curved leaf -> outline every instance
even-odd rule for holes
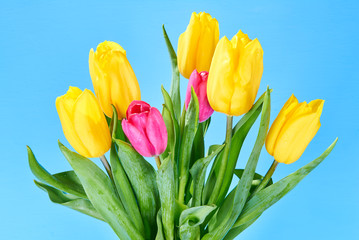
[[[319,157],[298,170],[279,181],[255,194],[246,204],[240,216],[235,223],[232,228],[228,235],[234,237],[226,237],[226,239],[232,239],[240,233],[240,229],[242,225],[246,224],[256,218],[260,215],[267,209],[271,206],[278,201],[290,191],[304,178],[322,162],[330,153],[334,147],[337,141],[337,138],[328,148],[327,150],[322,153]]]
[[[143,240],[144,239],[132,222],[128,220],[129,218],[123,207],[109,178],[97,165],[90,160],[76,153],[71,151],[59,142],[60,149],[78,176],[92,204],[105,220],[113,229],[120,239],[128,240],[135,239]]]
[[[159,206],[160,208],[158,191],[156,181],[156,174],[154,168],[131,146],[125,142],[115,139],[115,143],[117,144],[118,148],[118,155],[124,169],[132,186],[135,193],[136,198],[138,202],[144,225],[146,234],[146,238],[151,238],[155,236],[156,232],[156,216]]]
[[[223,204],[216,213],[210,221],[208,227],[209,231],[202,239],[206,240],[209,239],[222,239],[227,233],[231,228],[231,227],[237,219],[241,212],[247,199],[251,185],[252,183],[260,153],[264,144],[268,129],[269,124],[270,110],[270,93],[268,88],[264,99],[261,120],[258,135],[253,149],[245,168],[245,170],[237,186],[233,195],[229,195],[225,200]]]
[[[32,151],[30,147],[27,145],[28,157],[29,165],[32,172],[38,179],[54,187],[63,191],[77,196],[83,198],[87,199],[86,194],[82,186],[79,182],[77,178],[76,174],[68,172],[61,173],[52,175],[44,168],[40,165]]]
[[[50,199],[53,203],[60,204],[67,207],[100,220],[105,221],[102,217],[93,206],[89,200],[81,198],[75,196],[70,194],[66,194],[63,192],[57,189],[43,183],[34,180],[35,185],[44,191],[47,192]]]
[[[175,189],[174,172],[173,163],[171,160],[171,155],[169,155],[162,163],[158,171],[157,177],[157,181],[160,197],[163,228],[164,235],[166,240],[174,239],[175,235]]]

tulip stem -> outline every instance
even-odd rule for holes
[[[275,160],[274,160],[271,166],[264,177],[261,182],[254,191],[251,195],[249,199],[251,198],[257,193],[266,187],[271,178],[279,163]]]
[[[104,156],[106,155],[102,155],[101,157],[100,155],[100,159],[108,174],[108,175],[113,183],[114,183],[114,181],[111,168],[108,162],[106,157]]]
[[[159,156],[154,156],[156,163],[158,169],[159,169],[161,165],[161,161]]]
[[[207,204],[215,204],[217,203],[219,194],[222,187],[225,174],[227,166],[232,137],[232,127],[233,117],[227,115],[226,131],[225,146],[223,152],[219,170],[216,182],[209,200]]]

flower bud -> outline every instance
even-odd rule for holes
[[[186,110],[187,110],[189,103],[191,99],[191,87],[193,87],[196,94],[198,98],[199,106],[199,122],[201,122],[205,121],[212,115],[214,111],[211,107],[208,101],[207,94],[207,86],[208,72],[204,71],[203,71],[199,73],[195,69],[190,76],[187,88],[185,102]]]
[[[240,31],[229,41],[226,36],[220,40],[217,46],[214,54],[209,72],[207,91],[209,103],[214,110],[232,116],[239,116],[249,111],[254,103],[260,83],[263,71],[263,51],[258,39],[250,40],[247,35]]]
[[[97,47],[96,52],[92,49],[90,50],[89,59],[89,65],[90,73],[96,95],[103,111],[108,117],[112,117],[113,111],[111,104],[115,106],[118,114],[118,118],[121,119],[125,117],[126,111],[130,103],[134,100],[140,100],[141,98],[140,90],[138,82],[134,72],[126,56],[126,51],[118,44],[114,42],[106,41],[101,43]]]
[[[122,123],[122,127],[125,134],[137,152],[146,157],[157,156],[161,154],[166,150],[167,144],[167,130],[162,116],[158,109],[151,107],[148,103],[141,101],[133,101],[128,108],[126,114],[126,119],[123,119]]]
[[[214,18],[212,18],[210,14],[203,12],[198,13],[193,12],[191,18],[190,22],[185,32],[180,35],[178,42],[177,56],[178,63],[178,67],[180,72],[184,77],[188,79],[193,71],[193,70],[197,69],[199,72],[204,71],[209,71],[210,65],[211,65],[212,57],[219,39],[219,28],[217,20]]]
[[[66,94],[57,98],[56,101],[56,107],[66,139],[77,152],[82,155],[90,158],[103,156],[110,148],[111,144],[111,135],[104,115],[95,96],[90,90],[86,89],[83,91],[76,87],[70,87]]]
[[[283,107],[269,130],[266,140],[266,148],[269,154],[272,155],[277,162],[289,164],[298,160],[305,150],[309,143],[314,137],[321,126],[320,119],[324,103],[324,100],[317,99],[312,101],[308,104],[305,102],[299,103],[296,97],[292,95]]]

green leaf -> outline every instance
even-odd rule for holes
[[[241,148],[246,137],[249,131],[255,122],[259,115],[262,110],[262,106],[265,94],[265,92],[256,102],[251,109],[251,110],[244,115],[232,130],[233,133],[231,147],[229,155],[228,163],[222,189],[221,190],[218,200],[218,203],[221,204],[224,198],[227,193],[233,178],[233,171],[236,165]],[[220,164],[222,160],[222,154],[220,153],[215,159],[214,163],[212,167],[207,181],[204,190],[203,199],[203,203],[207,203],[210,197],[213,188],[217,180]]]
[[[329,147],[326,151],[317,158],[303,167],[279,181],[255,194],[246,204],[240,216],[237,220],[228,234],[231,237],[225,239],[232,239],[240,233],[241,226],[255,219],[263,213],[267,209],[278,201],[289,192],[303,179],[323,161],[330,153],[336,144],[337,138]]]
[[[77,197],[77,196],[70,194],[66,194],[63,192],[57,189],[43,183],[34,180],[36,186],[43,190],[43,191],[47,192],[49,197],[52,202],[58,204],[68,207],[72,209],[100,220],[104,221],[104,220],[100,214],[98,213],[89,200]]]
[[[76,153],[71,151],[59,142],[60,149],[78,176],[86,192],[89,199],[95,208],[112,228],[120,239],[144,239],[143,237],[131,221],[128,221],[129,217],[125,211],[108,176],[94,163],[90,160]]]
[[[63,191],[77,196],[83,198],[87,198],[86,194],[82,186],[77,179],[76,174],[67,172],[68,173],[64,173],[55,175],[51,175],[46,169],[42,167],[36,159],[30,147],[27,146],[28,156],[29,165],[32,172],[39,180],[53,186],[54,187]]]
[[[164,235],[166,240],[174,239],[175,235],[175,187],[174,174],[173,161],[171,161],[171,154],[165,159],[164,159],[158,171],[157,178],[157,183],[159,191],[161,206],[162,219]]]
[[[180,224],[179,228],[180,236],[181,239],[191,240],[195,240],[200,239],[200,224],[202,224],[210,213],[216,209],[215,205],[207,205],[203,206],[189,208],[183,211],[180,217]]]
[[[162,217],[161,210],[159,210],[157,214],[156,220],[157,224],[157,232],[155,240],[166,240],[166,239],[164,235],[163,230]]]
[[[190,159],[193,141],[198,127],[199,108],[198,99],[192,86],[191,99],[186,113],[184,127],[181,142],[179,161],[179,176],[180,176],[178,200],[182,203],[184,202],[185,196],[186,187],[188,182],[189,176]]]
[[[248,115],[245,115],[246,120],[238,129],[233,135],[230,150],[226,171],[223,183],[218,199],[218,204],[221,205],[228,191],[233,178],[233,172],[236,166],[241,149],[248,133],[253,125],[257,119],[262,110],[262,104],[259,104],[259,106],[251,109]]]
[[[145,226],[146,238],[152,238],[156,233],[156,215],[158,210],[160,206],[159,201],[158,191],[156,183],[156,173],[152,165],[147,162],[134,148],[125,142],[115,139],[115,141],[118,147],[118,154],[119,158],[132,186],[135,193],[136,198],[138,202],[144,225]]]
[[[210,147],[209,151],[209,155],[196,161],[195,163],[190,170],[191,176],[192,174],[193,184],[193,193],[191,205],[193,207],[202,205],[201,201],[202,199],[202,193],[205,179],[206,171],[207,168],[211,160],[223,149],[224,145],[215,145]]]
[[[251,194],[255,189],[261,182],[261,181],[263,178],[263,176],[257,173],[255,173],[253,178],[252,185],[250,191]],[[244,169],[235,169],[234,172],[235,175],[240,179],[242,176],[244,172]],[[273,182],[272,178],[271,178],[268,183],[266,187],[267,187],[273,184]]]
[[[140,211],[130,182],[128,178],[118,157],[116,150],[116,144],[112,143],[110,154],[110,159],[111,167],[116,188],[122,203],[124,207],[130,218],[141,234],[144,234],[145,231]]]
[[[190,167],[191,168],[194,163],[199,159],[204,157],[205,151],[204,135],[204,131],[205,123],[199,123],[195,136],[193,142],[191,154]]]
[[[115,186],[118,194],[123,205],[130,218],[141,234],[144,235],[145,231],[140,211],[131,185],[121,163],[118,157],[117,153],[116,144],[112,142],[111,146],[110,155],[111,169],[114,181]],[[116,140],[116,133],[118,128],[122,128],[121,124],[122,123],[118,124],[118,117],[116,109],[112,104],[113,114],[110,125],[110,132],[112,132],[112,138]]]
[[[165,29],[164,24],[162,27],[165,40],[170,57],[172,68],[172,77],[170,95],[173,103],[176,120],[180,116],[181,112],[181,108],[180,87],[180,74],[178,68],[177,61],[177,57],[169,38]]]
[[[225,236],[240,214],[243,208],[249,194],[250,187],[251,187],[257,164],[267,133],[269,124],[270,112],[270,93],[268,88],[264,99],[261,120],[258,135],[253,149],[245,168],[245,170],[239,182],[233,195],[229,195],[225,200],[223,204],[216,213],[209,223],[209,231],[203,238],[203,240],[212,239],[221,239]]]

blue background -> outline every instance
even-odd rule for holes
[[[28,165],[25,145],[31,146],[39,161],[52,173],[68,170],[70,166],[58,150],[57,138],[69,146],[63,134],[55,107],[55,98],[65,93],[69,85],[92,89],[88,68],[88,51],[104,40],[116,41],[124,47],[140,83],[143,99],[160,109],[162,100],[160,89],[161,83],[169,90],[171,73],[167,50],[163,39],[161,25],[165,24],[175,47],[178,37],[185,29],[193,11],[206,11],[219,20],[221,38],[225,35],[231,38],[240,28],[252,38],[258,37],[264,50],[264,72],[259,93],[263,92],[268,84],[272,89],[272,121],[291,94],[295,93],[301,102],[321,98],[326,100],[321,120],[322,127],[299,161],[291,165],[280,165],[274,177],[276,181],[289,174],[321,154],[338,135],[339,141],[332,154],[294,190],[283,199],[264,213],[258,221],[243,233],[241,239],[293,239],[359,239],[359,194],[358,159],[354,151],[359,147],[357,137],[359,132],[358,121],[358,41],[359,6],[357,1],[223,1],[183,1],[122,2],[118,1],[45,1],[0,1],[0,79],[1,83],[0,106],[1,111],[0,138],[1,154],[0,183],[0,239],[116,239],[115,235],[106,224],[49,201],[47,195],[35,186]],[[224,114],[215,113],[207,138],[207,144],[220,143],[224,137]],[[239,166],[243,166],[250,152],[257,131],[258,123],[249,136],[239,160]],[[258,168],[264,174],[273,159],[263,150]],[[186,87],[187,80],[182,79],[182,90]]]

